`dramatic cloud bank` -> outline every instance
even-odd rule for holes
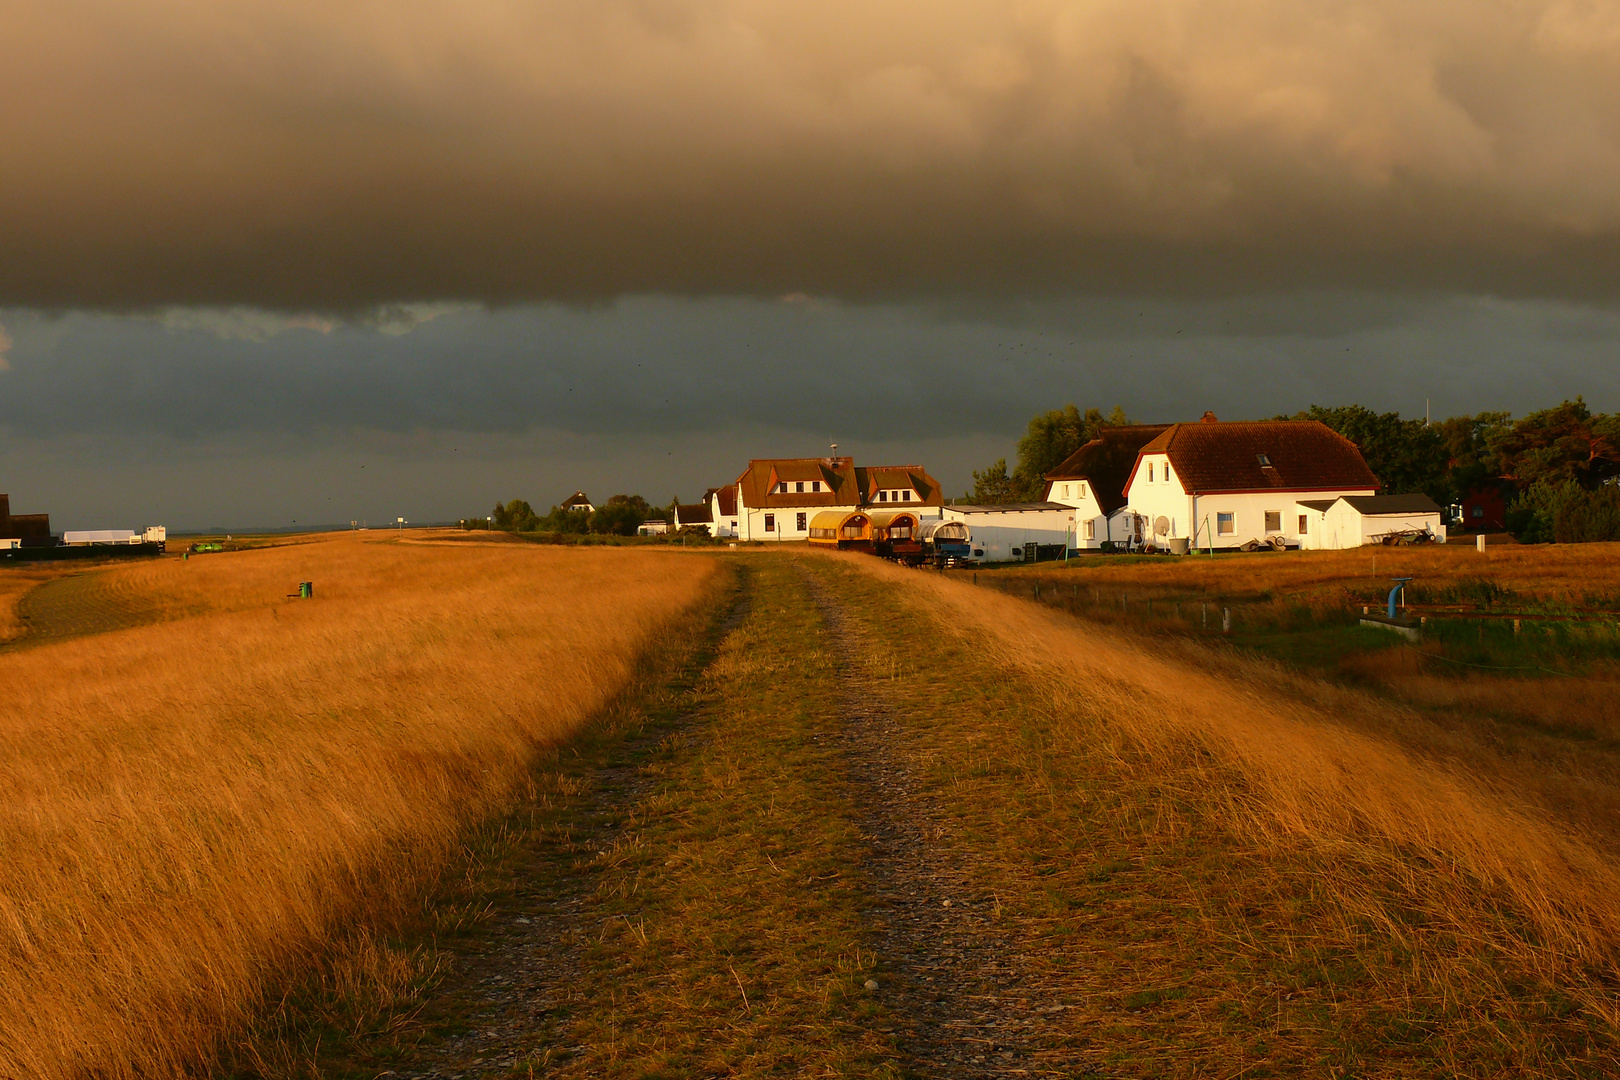
[[[1620,272],[1620,7],[1606,0],[893,0],[368,0],[13,0],[0,15],[0,305],[47,306],[239,305],[324,312],[396,302],[608,297],[634,291],[788,293],[865,297],[1103,290],[1168,294],[1313,286],[1451,289],[1614,300]]]

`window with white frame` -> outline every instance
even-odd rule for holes
[[[805,483],[801,481],[796,483],[796,493],[800,493],[804,492],[805,488]]]
[[[1083,524],[1083,531],[1084,539],[1089,541],[1095,539],[1095,522],[1092,520],[1086,520]]]
[[[775,518],[774,514],[766,514],[764,517],[764,532],[775,532]]]
[[[1147,479],[1150,484],[1154,481],[1154,464],[1150,462],[1148,465],[1148,472]]]
[[[1235,529],[1234,514],[1230,512],[1218,512],[1216,516],[1217,526],[1217,533],[1221,535],[1229,535],[1233,534]]]
[[[1306,535],[1308,531],[1308,515],[1301,513],[1298,517],[1298,534],[1302,536]]]
[[[1274,534],[1280,532],[1282,528],[1281,523],[1281,511],[1267,511],[1265,514],[1265,531],[1269,534]]]
[[[788,483],[785,481],[780,481],[777,486],[777,493],[785,494],[788,490]]]
[[[797,515],[796,526],[798,531],[802,532],[806,530],[807,526],[807,514],[800,511]]]
[[[811,489],[813,493],[819,493],[821,489],[821,481],[811,481]]]

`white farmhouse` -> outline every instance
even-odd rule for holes
[[[1422,494],[1401,495],[1343,496],[1336,499],[1304,500],[1300,501],[1301,515],[1309,527],[1300,537],[1302,547],[1318,549],[1351,548],[1367,544],[1396,543],[1418,539],[1422,542],[1446,542],[1447,535],[1443,511],[1429,496]]]
[[[673,528],[677,530],[688,527],[701,526],[709,530],[711,536],[715,535],[711,506],[707,496],[696,504],[675,504],[673,514]]]
[[[1171,425],[1141,449],[1125,488],[1127,510],[1146,521],[1150,543],[1160,547],[1236,548],[1258,544],[1317,546],[1311,536],[1316,514],[1301,502],[1337,501],[1341,496],[1373,496],[1379,485],[1354,443],[1317,421],[1219,422],[1208,412],[1202,422]]]
[[[1168,425],[1132,425],[1103,428],[1100,434],[1046,474],[1047,500],[1074,508],[1073,546],[1078,549],[1097,549],[1106,544],[1135,546],[1145,542],[1145,528],[1142,519],[1128,510],[1124,490],[1141,448],[1163,433]]]
[[[946,521],[960,521],[968,528],[971,560],[993,562],[1013,561],[1025,558],[1026,545],[1067,545],[1071,542],[1076,512],[1073,508],[1058,502],[1041,502],[982,505],[962,504],[943,506],[942,515]]]
[[[937,516],[943,500],[939,484],[919,466],[856,467],[849,456],[800,459],[753,459],[735,484],[735,517],[724,517],[725,522],[736,521],[736,535],[743,540],[780,541],[808,540],[811,519],[822,510],[867,510],[874,506],[908,508],[927,516]]]

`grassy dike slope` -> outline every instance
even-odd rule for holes
[[[530,804],[492,830],[452,909],[487,912],[457,945],[456,973],[423,1006],[426,1031],[382,1022],[386,1037],[357,1040],[323,1075],[372,1075],[385,1063],[402,1076],[580,1077],[839,1076],[1608,1076],[1620,1062],[1604,1000],[1606,957],[1578,957],[1501,882],[1484,880],[1442,847],[1395,843],[1369,819],[1354,828],[1322,816],[1314,833],[1276,815],[1266,777],[1177,728],[1160,740],[1117,720],[1159,679],[1194,687],[1198,674],[1138,656],[1096,683],[1028,661],[1071,632],[1095,664],[1125,664],[1078,622],[1002,596],[945,598],[936,579],[859,560],[776,553],[739,557],[746,607],[698,644],[635,718],[580,742],[541,769]]]

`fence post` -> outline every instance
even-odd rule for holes
[[[1222,630],[1223,634],[1229,634],[1231,631],[1231,608],[1223,608],[1222,625]]]
[[[1201,602],[1201,619],[1202,627],[1207,630],[1208,621],[1207,614],[1207,602]]]

